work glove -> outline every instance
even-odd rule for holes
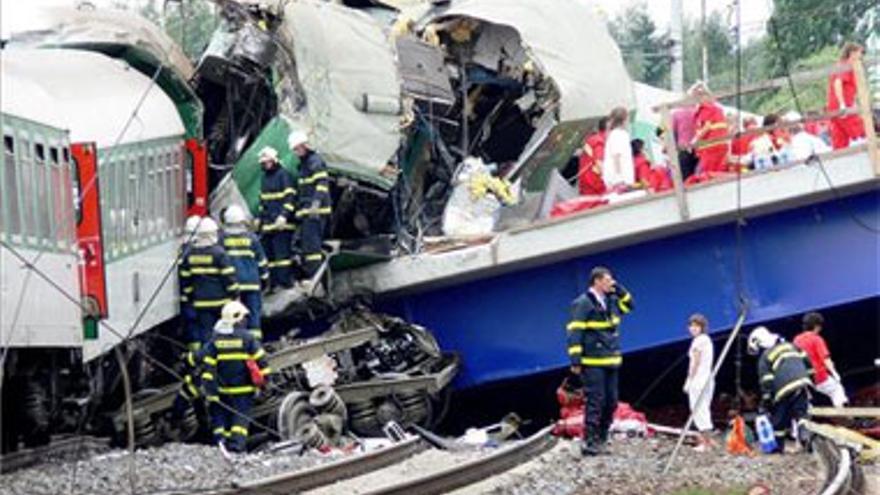
[[[617,283],[616,283],[614,287],[615,293],[616,296],[620,298],[624,297],[627,293],[627,291],[621,284]]]
[[[274,221],[275,226],[280,227],[284,226],[287,224],[287,220],[285,216],[283,215],[278,215],[278,217],[276,217],[275,222]]]

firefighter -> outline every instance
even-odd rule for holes
[[[181,282],[181,297],[192,303],[196,316],[196,336],[200,345],[204,344],[210,336],[212,328],[218,319],[223,305],[238,297],[238,290],[235,269],[225,251],[218,243],[218,227],[215,221],[209,217],[204,217],[199,224],[192,245],[186,256],[181,258],[178,269]]]
[[[181,315],[183,339],[190,351],[199,349],[200,343],[196,313],[187,293],[181,293],[180,311]],[[201,221],[202,217],[198,215],[193,215],[188,217],[185,223],[183,240],[179,248],[178,255],[178,262],[180,262],[188,253],[195,238],[196,232]],[[183,287],[184,283],[183,277],[178,279],[179,287]]]
[[[270,291],[280,288],[292,288],[292,238],[294,229],[296,191],[293,176],[280,164],[277,151],[269,146],[260,150],[259,159],[264,172],[262,179],[258,218],[260,229],[262,246],[267,257],[270,277],[269,282]]]
[[[692,96],[698,99],[699,103],[695,116],[696,133],[692,142],[699,159],[698,169],[701,174],[709,174],[727,171],[727,158],[729,147],[729,140],[711,143],[701,143],[701,141],[715,141],[728,137],[728,125],[723,110],[716,102],[714,97],[704,83],[698,82],[688,91]]]
[[[762,394],[760,407],[762,412],[769,410],[777,443],[777,453],[784,453],[784,441],[793,423],[807,415],[809,400],[808,388],[811,384],[812,367],[806,354],[802,351],[770,331],[765,327],[756,327],[748,337],[748,352],[753,355],[761,354],[758,361],[758,375]]]
[[[245,452],[248,433],[249,418],[255,392],[271,371],[267,363],[264,351],[257,340],[244,328],[249,309],[236,300],[223,306],[221,319],[215,325],[212,338],[198,354],[197,360],[202,366],[201,378],[209,406],[214,441],[223,449],[233,452]]]
[[[290,148],[299,158],[298,205],[296,216],[300,224],[300,251],[305,279],[310,280],[321,266],[323,259],[322,245],[325,226],[331,212],[331,201],[329,189],[329,176],[326,165],[320,155],[309,147],[306,133],[301,131],[293,131],[288,138],[288,144]]]
[[[571,373],[580,376],[585,387],[584,442],[581,449],[583,456],[593,456],[607,452],[608,432],[617,406],[619,369],[622,363],[618,328],[622,317],[632,310],[633,298],[613,277],[609,269],[597,266],[591,271],[589,289],[572,302],[571,319],[567,326],[568,353],[571,361]]]
[[[243,209],[237,205],[232,205],[225,210],[223,217],[224,222],[223,245],[235,268],[240,300],[248,308],[247,329],[258,341],[262,341],[262,335],[260,317],[262,309],[262,298],[261,289],[269,281],[268,264],[262,246],[254,234],[248,231],[246,223],[247,218]]]

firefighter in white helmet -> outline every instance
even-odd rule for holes
[[[262,244],[267,257],[270,276],[270,290],[278,288],[288,288],[292,286],[292,248],[295,214],[296,190],[293,177],[280,163],[277,151],[271,147],[264,147],[259,154],[259,160],[264,172],[262,177],[258,217]]]
[[[238,297],[238,290],[235,269],[225,251],[218,243],[219,230],[215,221],[209,217],[204,217],[199,224],[192,244],[185,256],[181,258],[178,268],[181,294],[181,298],[192,304],[196,314],[196,341],[201,345],[207,341],[215,323],[219,318],[223,305]],[[199,347],[193,344],[193,348]]]
[[[181,293],[180,309],[182,332],[182,338],[190,350],[197,350],[200,343],[197,331],[196,313],[187,293]],[[184,228],[183,237],[178,253],[177,259],[179,265],[188,253],[192,246],[199,225],[203,218],[198,215],[191,215],[186,220]],[[183,278],[179,278],[178,283],[182,288],[185,282]]]
[[[246,329],[247,307],[236,300],[224,305],[220,319],[216,323],[211,339],[197,355],[195,361],[202,366],[201,380],[208,401],[214,441],[224,449],[234,452],[245,452],[249,420],[255,392],[265,383],[265,379],[271,371],[268,365],[265,353],[259,342]]]
[[[298,203],[296,217],[299,222],[299,250],[302,257],[302,267],[306,280],[311,279],[321,266],[324,255],[322,249],[325,228],[332,212],[328,170],[322,157],[309,146],[307,133],[297,129],[289,135],[288,145],[293,153],[299,158]]]
[[[812,382],[811,377],[813,369],[805,353],[776,334],[769,331],[766,327],[760,326],[751,331],[748,340],[748,352],[754,355],[760,354],[758,362],[758,375],[761,391],[761,411],[769,411],[777,443],[777,452],[781,454],[784,450],[784,443],[793,423],[806,416],[809,405],[809,388]]]
[[[269,277],[267,260],[259,240],[247,227],[247,217],[243,208],[237,205],[231,205],[223,212],[223,220],[224,226],[222,244],[236,269],[236,273],[240,300],[248,309],[247,328],[257,340],[262,340],[262,334],[260,318],[262,307],[262,297],[261,290],[268,282]]]

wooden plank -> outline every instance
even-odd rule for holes
[[[677,144],[675,141],[674,130],[669,107],[664,107],[660,110],[662,124],[665,130],[665,142],[670,163],[675,195],[679,210],[680,216],[682,220],[688,220],[690,216],[686,200],[682,172],[678,154]]]
[[[880,419],[880,407],[846,407],[842,408],[826,407],[810,407],[809,412],[810,416],[823,417],[850,418],[856,417],[863,418],[876,418]]]
[[[860,114],[865,127],[869,156],[873,163],[875,175],[880,177],[880,151],[878,151],[878,140],[875,131],[874,122],[870,99],[870,87],[866,80],[864,67],[861,61],[857,61],[853,67],[856,77],[857,97]]]

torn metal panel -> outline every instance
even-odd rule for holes
[[[285,38],[291,40],[298,82],[305,96],[305,102],[282,102],[282,109],[293,122],[310,130],[312,143],[322,154],[331,168],[386,187],[394,183],[395,177],[383,173],[401,143],[400,116],[383,104],[361,110],[363,102],[401,102],[401,85],[394,48],[377,22],[367,14],[341,6],[315,0],[302,0],[286,5],[280,30]]]
[[[399,37],[396,42],[404,93],[416,99],[425,100],[450,106],[455,103],[455,98],[443,57],[442,51],[437,47],[424,42],[413,36],[408,35]]]
[[[634,103],[632,83],[627,73],[618,48],[611,38],[602,22],[586,4],[575,0],[559,0],[552,2],[537,0],[461,0],[435,8],[418,22],[422,27],[452,17],[466,17],[515,28],[530,53],[556,85],[561,93],[560,119],[564,121],[583,119],[607,114],[616,106],[632,107]]]

